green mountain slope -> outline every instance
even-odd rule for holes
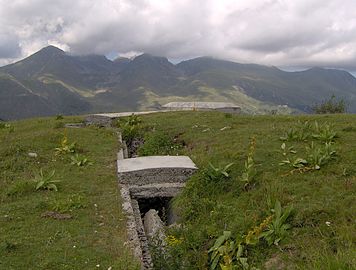
[[[166,102],[180,100],[231,101],[241,106],[245,113],[264,113],[288,106],[286,111],[299,111],[310,112],[313,105],[320,102],[334,94],[339,98],[347,100],[350,112],[356,112],[356,78],[344,71],[328,69],[315,68],[301,72],[285,72],[275,67],[270,67],[253,64],[242,64],[205,57],[184,61],[176,65],[169,62],[166,58],[143,54],[133,59],[121,58],[111,61],[101,55],[72,56],[53,46],[49,46],[30,56],[16,63],[0,68],[0,92],[2,96],[0,111],[0,118],[13,119],[56,114],[74,114],[91,112],[120,111],[158,108]]]

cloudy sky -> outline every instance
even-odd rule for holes
[[[118,55],[132,56],[144,52],[167,57],[176,61],[204,55],[241,62],[249,62],[280,66],[301,67],[320,66],[341,68],[356,72],[356,0],[350,0],[0,0],[0,65],[10,63],[29,55],[50,44],[57,46],[73,54],[104,54],[111,57]]]

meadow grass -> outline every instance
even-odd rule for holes
[[[289,223],[293,226],[278,246],[270,246],[265,242],[247,250],[249,263],[261,269],[283,267],[290,269],[356,269],[355,195],[356,191],[356,115],[244,116],[213,112],[174,112],[142,116],[143,124],[150,127],[150,132],[157,132],[169,137],[182,147],[174,147],[171,154],[188,155],[200,169],[187,183],[186,189],[174,200],[174,206],[182,218],[182,228],[169,230],[174,253],[172,257],[162,256],[161,269],[209,269],[209,250],[223,231],[229,230],[237,237],[241,237],[264,220],[278,199],[283,207],[292,206],[294,210]],[[77,153],[88,158],[93,165],[78,166],[72,165],[71,154],[55,155],[55,148],[59,147],[64,135],[63,123],[80,121],[81,117],[66,117],[61,120],[46,118],[20,121],[11,123],[12,128],[0,128],[0,269],[109,269],[140,269],[124,244],[126,240],[125,219],[120,206],[115,163],[118,146],[116,130],[95,128],[67,129],[68,144],[76,142]],[[291,173],[292,167],[278,165],[283,159],[280,138],[292,127],[300,124],[306,121],[331,124],[338,135],[333,145],[337,155],[318,170]],[[46,176],[55,170],[53,179],[61,181],[56,184],[58,192],[47,190],[35,190],[33,179],[41,168]],[[248,186],[241,180],[252,137],[256,143],[253,157],[253,165],[256,172]],[[297,151],[296,157],[307,158],[306,148],[313,140],[317,147],[323,143],[309,137],[307,141],[286,141],[287,148],[291,146]],[[231,163],[227,177],[207,178],[205,173],[210,163],[216,168],[224,168]],[[48,211],[55,211],[73,218],[60,220],[41,216]],[[152,140],[146,149],[158,154],[162,150]],[[30,157],[28,153],[36,152],[37,157]]]
[[[172,249],[180,256],[179,266],[170,267],[166,265],[166,269],[207,269],[209,265],[209,257],[207,252],[224,230],[232,231],[234,235],[241,237],[254,227],[259,225],[269,214],[276,200],[280,201],[283,207],[293,206],[293,215],[289,222],[293,228],[288,231],[288,236],[277,246],[268,246],[265,241],[248,251],[250,264],[262,269],[266,267],[272,269],[285,266],[289,269],[356,269],[356,228],[355,224],[356,172],[356,115],[334,115],[264,116],[230,115],[214,112],[176,112],[143,116],[143,122],[158,132],[164,132],[184,142],[184,147],[178,150],[177,154],[188,155],[201,170],[188,181],[186,188],[175,200],[174,205],[182,216],[183,229],[172,233],[182,242]],[[287,166],[278,165],[284,159],[281,149],[281,138],[291,127],[301,125],[297,123],[308,121],[313,125],[316,120],[320,124],[329,123],[337,133],[333,146],[336,151],[336,156],[318,170],[311,170],[301,173]],[[249,150],[250,139],[255,137],[256,145],[254,160],[256,174],[249,188],[245,188],[241,178]],[[235,163],[230,168],[229,177],[215,182],[208,179],[203,171],[209,167],[209,163],[222,168],[228,164]],[[324,144],[310,137],[307,141],[296,141],[286,142],[287,146],[292,146],[297,152],[296,156],[306,159],[308,154],[306,150],[313,140],[316,147]],[[274,259],[276,264],[268,266]]]
[[[76,142],[76,152],[87,157],[93,163],[75,167],[71,162],[71,154],[55,155],[55,148],[60,147],[65,132],[64,123],[81,122],[81,117],[67,117],[57,120],[53,117],[19,121],[10,123],[13,129],[0,129],[0,269],[135,269],[139,269],[138,263],[134,260],[129,250],[124,244],[126,240],[125,217],[122,213],[116,174],[116,155],[118,148],[117,135],[115,131],[110,129],[86,128],[74,128],[66,130],[68,143]],[[55,171],[53,178],[59,192],[51,190],[35,190],[34,180],[41,168],[45,176]],[[37,157],[29,156],[28,153],[36,153]],[[54,218],[53,211],[59,219]]]

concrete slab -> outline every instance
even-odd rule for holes
[[[191,159],[187,156],[144,156],[146,157],[141,157],[125,159],[118,162],[118,173],[124,172],[128,172],[142,170],[160,168],[184,168],[197,169],[197,168]]]
[[[149,156],[147,157],[142,157],[119,160],[117,162],[119,181],[121,184],[138,186],[159,183],[184,183],[197,169],[197,168],[190,158],[186,156]]]
[[[136,115],[142,115],[156,113],[163,112],[167,112],[170,110],[162,110],[158,111],[150,111],[134,112],[130,112],[110,113],[106,113],[92,114],[87,116],[84,121],[86,125],[92,125],[107,126],[105,127],[111,126],[112,122],[116,119],[117,119],[121,117],[127,117],[133,114]]]
[[[220,102],[198,102],[200,101],[194,102],[171,102],[164,105],[161,107],[170,110],[185,110],[212,111],[219,111],[229,113],[240,113],[241,109],[241,107],[237,105],[232,103]]]

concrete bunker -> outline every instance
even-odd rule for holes
[[[171,207],[171,200],[182,190],[187,180],[197,169],[197,168],[190,158],[185,156],[153,156],[122,159],[123,154],[119,154],[117,163],[119,184],[121,188],[121,193],[123,200],[123,208],[126,212],[128,220],[128,233],[130,242],[135,254],[142,262],[142,269],[152,269],[152,260],[149,251],[149,242],[159,238],[161,243],[165,242],[164,231],[164,226],[170,225],[176,222],[177,217]]]

